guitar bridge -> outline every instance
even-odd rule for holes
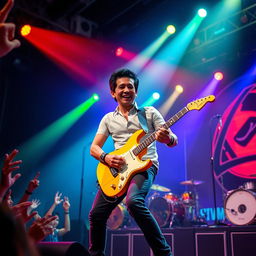
[[[111,166],[110,171],[113,176],[113,177],[117,177],[118,173],[118,169],[117,169],[113,167],[112,168]]]

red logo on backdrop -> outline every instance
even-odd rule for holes
[[[240,94],[239,94],[225,111],[222,117],[222,121],[216,129],[213,142],[214,162],[214,167],[216,178],[219,182],[221,178],[223,186],[223,179],[229,179],[229,185],[230,183],[230,179],[234,181],[242,178],[245,179],[256,179],[256,83],[244,89]],[[238,184],[233,184],[235,189]],[[229,190],[230,188],[225,187]]]

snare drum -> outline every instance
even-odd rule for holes
[[[251,224],[256,222],[256,195],[253,191],[249,190],[241,189],[241,188],[229,192],[225,200],[224,207],[226,216],[230,222],[236,225],[246,225]]]
[[[123,203],[118,204],[116,207],[112,212],[107,222],[107,228],[112,229],[110,230],[115,230],[119,228],[125,227],[129,222],[129,214],[126,208]]]
[[[158,223],[160,227],[169,227],[172,220],[174,216],[183,219],[185,214],[185,209],[182,203],[178,201],[171,201],[163,197],[157,197],[151,201],[149,205],[149,209],[155,218]]]

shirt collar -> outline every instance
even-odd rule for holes
[[[136,102],[134,102],[134,106],[130,109],[129,113],[134,113],[136,111],[137,113],[138,109],[138,106]],[[114,116],[122,113],[119,112],[119,110],[118,106],[117,106],[113,113]]]

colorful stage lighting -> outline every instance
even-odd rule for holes
[[[115,52],[116,56],[121,56],[124,50],[122,47],[118,47]]]
[[[157,92],[156,92],[152,94],[153,99],[158,100],[160,98],[160,94]]]
[[[96,101],[100,100],[99,99],[99,95],[95,93],[95,94],[92,95],[93,99]]]
[[[176,32],[176,28],[172,25],[169,25],[169,27],[168,25],[166,29],[169,34],[174,34]]]
[[[214,73],[214,78],[219,81],[221,81],[222,80],[224,76],[223,77],[223,73],[219,72],[215,72],[217,73]]]
[[[176,85],[175,89],[178,93],[182,93],[183,91],[183,87],[180,85]]]
[[[204,9],[202,8],[198,10],[198,15],[203,18],[207,16],[207,11]]]
[[[24,35],[24,37],[29,35],[31,31],[31,26],[29,25],[24,25],[23,27],[22,25],[20,32],[23,37]]]
[[[159,101],[160,95],[158,92],[155,92],[140,106],[143,107],[148,106],[152,106],[158,99]]]

